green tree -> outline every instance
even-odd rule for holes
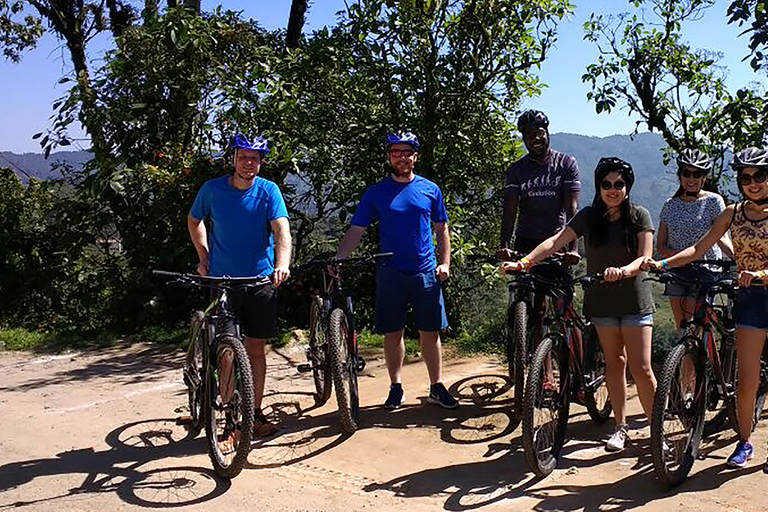
[[[757,70],[765,66],[766,60],[768,57],[764,52],[765,48],[768,44],[768,3],[764,0],[734,0],[729,6],[727,13],[729,23],[736,23],[740,26],[748,25],[743,34],[750,34],[749,47],[750,53],[746,58],[752,57],[750,63],[753,69]]]

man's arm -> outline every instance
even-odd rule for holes
[[[292,242],[288,218],[281,217],[269,222],[275,239],[275,267],[272,279],[274,285],[278,286],[288,279],[290,275],[289,267],[291,258]]]
[[[512,240],[515,230],[517,217],[518,201],[518,191],[514,188],[506,187],[505,192],[501,228],[501,249],[512,249]]]
[[[198,255],[199,263],[197,267],[197,272],[202,276],[208,275],[209,269],[209,252],[207,236],[207,231],[203,220],[199,220],[190,215],[189,215],[187,220],[190,237]]]
[[[433,224],[436,235],[437,242],[438,264],[436,271],[438,279],[442,282],[446,280],[450,275],[451,247],[450,233],[447,222],[435,222]]]
[[[345,234],[337,250],[337,257],[342,258],[348,257],[355,249],[359,244],[367,229],[366,227],[351,225]]]
[[[578,205],[580,193],[578,190],[572,190],[565,196],[565,203],[566,223],[570,221],[576,214],[578,210]],[[574,239],[568,246],[568,252],[577,253],[578,251],[578,239]]]

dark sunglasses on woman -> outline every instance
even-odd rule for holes
[[[746,174],[742,173],[738,176],[738,180],[739,184],[743,186],[747,186],[754,182],[755,184],[764,183],[768,178],[768,173],[764,170],[759,170],[751,174]]]
[[[606,191],[611,190],[612,188],[616,190],[620,190],[624,189],[625,185],[625,181],[619,180],[612,182],[608,180],[603,180],[601,183],[601,188]]]

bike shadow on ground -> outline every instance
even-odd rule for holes
[[[270,437],[254,439],[246,469],[261,469],[281,467],[304,461],[332,449],[347,440],[349,436],[344,434],[341,429],[337,411],[333,410],[322,414],[310,414],[324,405],[316,403],[313,392],[286,392],[278,391],[265,394],[262,404],[262,410],[266,416],[278,426],[278,432]]]
[[[60,385],[72,382],[83,382],[101,378],[120,379],[121,383],[128,384],[145,384],[166,378],[166,372],[178,369],[182,355],[177,348],[153,345],[141,347],[137,347],[137,351],[131,349],[127,354],[124,343],[114,347],[94,349],[73,354],[72,358],[96,358],[84,365],[78,364],[76,368],[61,370],[41,378],[32,379],[22,383],[16,383],[11,387],[0,387],[0,392],[14,392],[27,391],[54,385]],[[30,365],[26,361],[23,365]]]
[[[186,430],[173,419],[160,418],[133,422],[120,426],[109,433],[105,439],[110,448],[103,451],[97,451],[92,448],[75,449],[59,453],[55,457],[8,463],[0,467],[0,493],[23,487],[39,478],[54,477],[59,481],[66,481],[76,475],[86,475],[83,480],[63,493],[40,497],[44,492],[37,490],[35,499],[0,503],[0,509],[31,507],[41,503],[59,500],[70,500],[74,497],[114,492],[126,504],[152,508],[173,508],[204,503],[225,493],[230,487],[229,481],[220,478],[210,469],[190,465],[168,466],[169,461],[207,453],[203,438],[188,439]]]

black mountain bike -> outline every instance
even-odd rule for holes
[[[597,423],[604,423],[609,417],[611,409],[605,377],[605,358],[593,327],[578,314],[573,307],[570,291],[575,283],[585,287],[602,282],[602,275],[586,276],[575,279],[568,278],[550,279],[534,273],[520,275],[536,282],[537,289],[544,291],[546,304],[544,322],[546,333],[533,351],[524,392],[522,411],[522,438],[524,450],[529,467],[539,477],[545,477],[553,471],[565,441],[571,401],[575,401],[586,407],[591,418]],[[581,331],[582,347],[577,342],[576,330]]]
[[[733,304],[737,291],[735,279],[728,271],[712,279],[685,277],[674,270],[654,272],[655,277],[650,279],[665,283],[676,282],[695,286],[697,298],[692,320],[684,324],[682,336],[667,356],[656,391],[651,421],[651,443],[655,472],[666,486],[671,487],[679,484],[685,480],[691,469],[706,429],[713,433],[729,424],[738,434],[739,428],[736,408],[737,366]],[[765,349],[761,361],[761,372],[755,411],[755,425],[759,418],[768,390],[768,353]],[[689,264],[694,267],[704,265],[731,268],[732,262],[697,261]],[[717,295],[726,297],[725,304],[716,302]]]
[[[197,311],[193,314],[188,336],[188,346],[183,373],[184,381],[187,387],[190,414],[189,425],[189,437],[196,437],[205,426],[209,455],[216,473],[223,478],[233,478],[239,474],[245,465],[250,450],[254,417],[254,391],[250,361],[242,342],[237,320],[229,308],[228,293],[232,289],[259,287],[271,285],[270,279],[261,277],[212,277],[160,271],[153,271],[153,275],[184,286],[210,289],[215,290],[214,297],[205,311]],[[234,323],[235,335],[218,331],[223,323]]]
[[[359,429],[360,421],[359,392],[357,375],[365,369],[365,361],[358,353],[357,335],[351,291],[344,287],[342,276],[343,268],[361,264],[371,264],[381,258],[391,257],[394,253],[381,253],[363,257],[347,258],[316,259],[296,269],[300,271],[319,269],[322,274],[322,290],[320,295],[313,296],[310,308],[310,339],[306,354],[309,363],[297,366],[299,372],[312,372],[315,386],[315,398],[318,403],[325,403],[331,395],[332,382],[336,390],[336,397],[343,432],[350,435]]]

